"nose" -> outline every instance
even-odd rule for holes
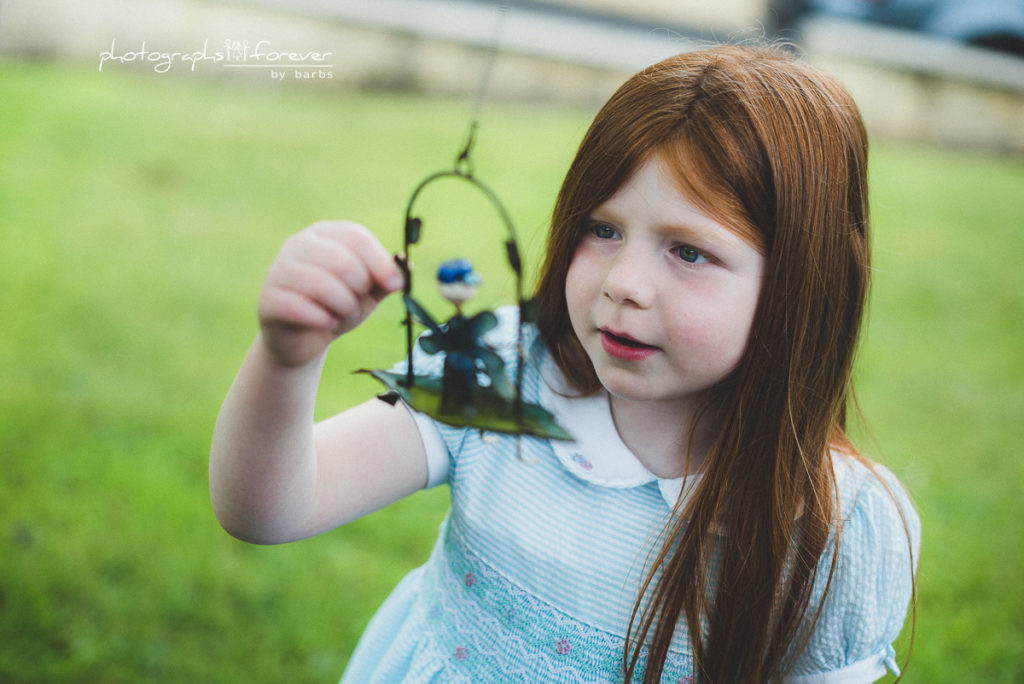
[[[653,274],[655,265],[647,262],[638,251],[623,245],[609,265],[603,284],[603,294],[616,304],[645,309],[652,305],[654,297]]]

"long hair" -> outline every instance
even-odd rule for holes
[[[638,598],[629,627],[624,665],[630,682],[646,648],[645,683],[659,681],[677,623],[683,619],[691,637],[698,679],[713,682],[765,681],[780,678],[799,652],[807,618],[815,621],[818,607],[808,605],[818,566],[838,517],[830,452],[837,447],[855,453],[844,435],[852,364],[868,287],[867,135],[854,101],[837,82],[777,49],[729,46],[686,53],[651,66],[628,80],[599,112],[583,140],[557,198],[546,257],[537,289],[538,327],[558,366],[583,395],[599,389],[598,378],[569,322],[565,294],[566,275],[589,213],[612,196],[651,155],[661,155],[684,193],[720,223],[731,227],[765,254],[764,280],[747,347],[735,370],[720,384],[702,415],[719,421],[718,435],[704,461],[704,475],[686,510],[676,510]]]

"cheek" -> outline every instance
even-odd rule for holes
[[[675,309],[671,318],[670,333],[673,339],[689,349],[693,360],[719,368],[726,367],[733,368],[743,356],[750,336],[756,305],[756,292],[739,291],[723,294],[687,297],[684,301],[681,297],[674,302]]]
[[[757,303],[757,291],[751,291],[736,299],[725,317],[721,322],[721,345],[723,360],[734,367],[741,359],[749,342]]]
[[[586,250],[577,249],[570,264],[566,278],[565,288],[566,304],[570,318],[575,328],[578,318],[585,314],[591,299],[592,279],[588,276],[592,275],[592,269],[588,268],[586,256],[582,253]]]

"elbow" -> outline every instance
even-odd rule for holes
[[[216,519],[224,531],[238,540],[257,545],[274,545],[293,540],[286,536],[281,528],[280,516],[276,516],[268,509],[266,496],[230,484],[223,478],[217,477],[215,471],[211,468],[209,493],[211,506]]]
[[[214,514],[222,529],[234,538],[247,543],[258,545],[275,545],[294,541],[296,537],[290,534],[278,523],[250,507],[239,507],[223,501],[213,494],[211,501]]]
[[[260,524],[256,521],[240,516],[234,516],[215,512],[218,521],[223,530],[236,539],[250,544],[268,546],[286,543],[294,540],[293,538],[280,532],[265,524]]]
[[[261,545],[270,545],[273,543],[265,534],[261,534],[259,530],[226,516],[216,515],[217,519],[222,529],[233,538],[247,543]]]

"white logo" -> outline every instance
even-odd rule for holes
[[[289,76],[298,79],[333,79],[332,64],[328,63],[334,52],[282,50],[273,50],[269,40],[260,40],[251,44],[248,40],[225,40],[222,45],[212,49],[208,40],[204,41],[201,49],[192,51],[164,51],[148,49],[144,40],[136,51],[119,49],[116,39],[112,39],[110,49],[100,52],[98,70],[102,71],[105,65],[140,63],[151,65],[154,72],[162,74],[180,66],[195,72],[200,64],[205,63],[224,68],[257,69],[267,70],[273,80],[283,80]]]

